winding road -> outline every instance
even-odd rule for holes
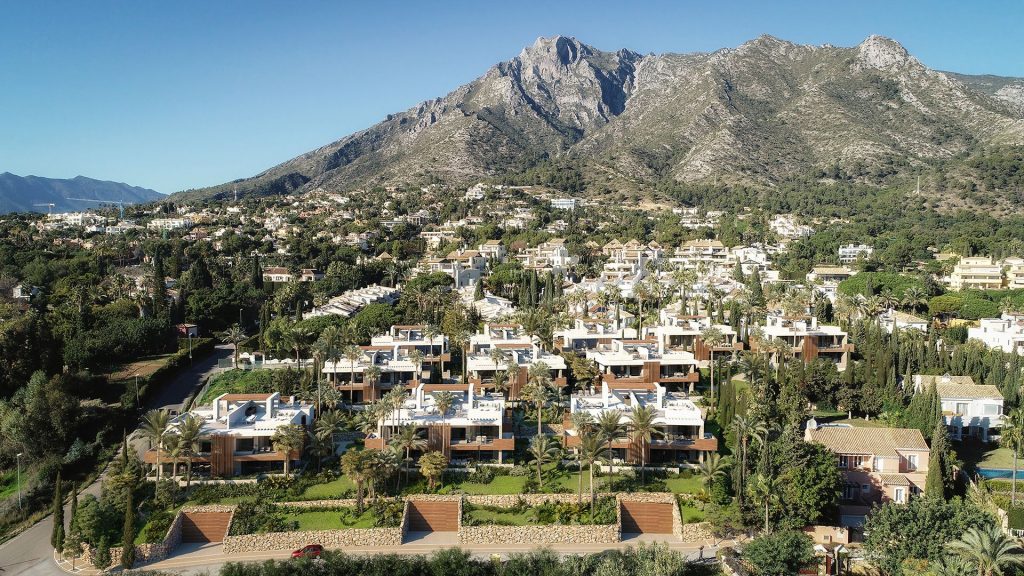
[[[53,525],[52,516],[48,515],[37,523],[17,536],[0,545],[0,576],[59,576],[65,574],[56,564],[53,559],[53,549],[50,542]],[[167,384],[146,403],[146,409],[170,407],[180,410],[182,404],[192,391],[200,387],[207,377],[215,371],[219,360],[232,357],[231,346],[219,344],[209,356],[195,361],[193,366],[183,371]],[[97,479],[80,493],[99,495],[102,483]],[[65,508],[65,517],[69,516],[69,503]]]

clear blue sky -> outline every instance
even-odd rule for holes
[[[56,177],[86,176],[127,182],[167,193],[245,177],[381,120],[384,116],[445,93],[485,72],[490,65],[512,57],[539,36],[572,35],[601,49],[629,48],[644,53],[707,51],[736,46],[765,32],[794,42],[853,46],[872,33],[894,37],[929,67],[960,72],[1024,76],[1024,2],[879,1],[707,2],[572,1],[460,2],[395,2],[159,0],[85,1],[0,1],[0,171]]]

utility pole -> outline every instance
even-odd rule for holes
[[[20,470],[20,459],[24,454],[20,452],[16,454],[17,466],[17,473],[18,495],[18,501],[19,509],[22,508],[22,490]]]

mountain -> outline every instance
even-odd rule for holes
[[[959,76],[928,69],[894,40],[873,35],[855,47],[799,45],[769,36],[711,53],[644,55],[628,50],[602,51],[568,37],[541,38],[512,59],[493,66],[484,75],[446,95],[390,116],[376,125],[288,161],[255,176],[219,186],[184,193],[184,197],[223,197],[237,190],[241,194],[277,194],[316,189],[343,190],[381,184],[419,183],[438,178],[458,184],[521,172],[549,158],[585,165],[587,177],[606,186],[643,188],[667,179],[679,182],[728,181],[769,185],[791,177],[839,167],[852,174],[900,170],[964,155],[983,147],[1024,145],[1024,113],[1019,105],[1020,80]]]
[[[110,181],[102,181],[80,176],[70,179],[56,179],[34,176],[19,176],[7,172],[0,174],[0,213],[17,212],[47,212],[53,203],[52,212],[66,212],[93,209],[103,206],[102,202],[87,202],[73,199],[90,199],[134,204],[161,199],[165,196],[153,190]]]

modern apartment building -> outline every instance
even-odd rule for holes
[[[826,359],[836,364],[839,371],[845,370],[853,345],[849,343],[847,333],[836,326],[819,325],[816,317],[810,316],[790,317],[777,312],[768,314],[765,325],[762,329],[766,337],[770,340],[780,339],[790,344],[792,356],[808,364],[818,358]],[[779,362],[777,355],[773,354],[771,360],[773,365]],[[751,348],[757,351],[756,342]]]
[[[448,412],[442,414],[437,405],[435,393],[427,393],[427,385],[421,384],[415,387],[401,408],[387,413],[379,422],[377,432],[367,437],[364,444],[367,449],[382,449],[389,445],[402,426],[413,424],[423,439],[427,440],[427,451],[442,451],[454,461],[495,461],[500,463],[512,456],[515,446],[515,439],[511,425],[505,419],[505,397],[499,393],[493,394],[479,391],[471,381],[462,391],[455,392],[455,402]],[[418,451],[411,456],[420,456]]]
[[[644,406],[654,407],[656,414],[655,424],[662,433],[655,436],[650,443],[643,446],[645,464],[657,466],[688,466],[700,463],[710,454],[716,452],[718,447],[717,438],[706,432],[703,411],[684,395],[671,393],[664,386],[656,385],[649,391],[617,390],[603,382],[599,394],[574,394],[570,401],[570,414],[565,417],[565,446],[571,449],[580,443],[580,432],[572,427],[571,413],[588,412],[596,422],[603,412],[618,411],[621,423],[628,428],[630,411],[635,407]],[[635,464],[640,462],[640,442],[626,435],[612,443],[613,461]]]
[[[1019,354],[1024,354],[1024,315],[1004,313],[1000,318],[983,318],[979,320],[979,327],[968,327],[968,339],[975,339],[980,341],[988,348]]]
[[[596,362],[601,373],[601,380],[614,390],[639,390],[654,391],[659,384],[674,389],[690,390],[699,380],[698,363],[693,353],[678,349],[667,349],[654,340],[636,340],[614,339],[608,344],[599,344],[597,348],[588,352],[587,356]]]
[[[993,261],[992,257],[964,257],[954,267],[949,280],[950,287],[954,290],[972,289],[997,290],[1003,288],[1003,280],[1002,267]]]
[[[243,475],[282,472],[285,460],[298,461],[301,455],[298,451],[286,454],[274,450],[271,439],[280,427],[293,424],[308,427],[313,425],[314,409],[312,405],[301,403],[294,398],[282,399],[279,393],[265,394],[224,394],[216,398],[211,405],[196,408],[185,413],[202,421],[200,449],[193,461],[193,470],[199,474],[217,478],[227,478]],[[150,449],[143,454],[143,463],[156,466],[156,449]],[[171,419],[167,429],[175,433],[186,415],[180,415]],[[161,453],[161,465],[169,473],[172,460],[169,454]]]

